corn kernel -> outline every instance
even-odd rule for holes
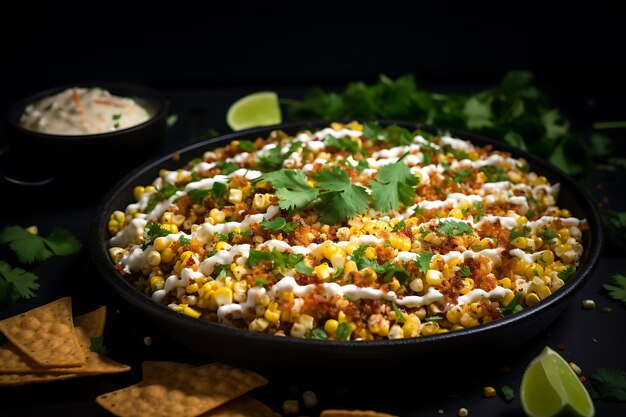
[[[232,304],[233,294],[231,289],[227,287],[222,287],[215,290],[214,295],[214,299],[216,303],[219,307]]]
[[[516,221],[517,221],[518,226],[522,226],[528,222],[528,220],[526,216],[519,216]]]
[[[145,193],[145,188],[142,186],[135,186],[133,190],[133,198],[134,196],[135,200],[139,200],[144,193]]]
[[[399,339],[404,338],[404,335],[403,328],[398,325],[399,324],[394,324],[390,329],[388,334],[388,338],[391,339]]]
[[[311,316],[306,314],[302,314],[299,319],[299,323],[308,331],[312,330],[314,327],[314,318]]]
[[[544,299],[553,293],[549,287],[544,285],[545,286],[540,287],[537,293],[540,299]]]
[[[217,251],[226,250],[230,250],[232,247],[228,242],[222,241],[220,241],[216,243],[214,250]]]
[[[461,210],[458,208],[454,208],[449,212],[449,216],[459,219],[461,219],[463,218],[463,214]]]
[[[161,228],[166,230],[170,232],[171,233],[178,233],[178,228],[175,224],[165,223],[160,224]]]
[[[508,292],[507,292],[503,298],[503,300],[502,302],[504,306],[508,305],[513,299],[515,297],[515,293],[512,291]]]
[[[171,243],[168,238],[162,237],[157,237],[154,241],[154,249],[160,252],[167,248],[171,245]]]
[[[459,308],[451,308],[446,314],[446,318],[450,323],[455,324],[459,323],[461,321],[461,317],[463,314]]]
[[[510,243],[520,249],[525,249],[527,245],[527,238],[521,237],[515,237]]]
[[[501,286],[508,289],[511,287],[511,282],[510,278],[506,277],[504,277],[498,281]]]
[[[174,252],[171,248],[165,248],[161,253],[161,262],[164,263],[170,263],[176,254]]]
[[[421,324],[421,335],[423,336],[427,336],[437,334],[439,330],[439,324],[435,322],[427,322]]]
[[[305,335],[307,330],[306,329],[302,324],[298,323],[294,323],[290,331],[290,335],[293,337],[302,338],[304,338]]]
[[[344,276],[347,276],[352,272],[357,270],[357,266],[355,262],[353,261],[348,261],[345,263],[344,272]]]
[[[153,250],[149,252],[147,257],[147,261],[149,265],[156,266],[160,264],[161,262],[161,253],[155,250]]]
[[[429,269],[426,273],[426,280],[427,284],[434,286],[436,286],[441,285],[442,281],[442,274],[439,270]]]
[[[271,323],[275,323],[279,321],[280,320],[281,312],[277,310],[271,310],[269,307],[264,313],[264,318],[267,320]]]
[[[344,251],[348,254],[352,254],[353,251],[357,249],[358,249],[358,245],[356,243],[352,242],[350,242],[344,247]]]
[[[209,217],[217,224],[223,222],[225,219],[225,215],[222,211],[218,210],[220,209],[212,208],[209,213]]]
[[[251,322],[248,327],[250,331],[261,332],[263,332],[269,325],[269,321],[264,318],[260,317],[258,317]]]
[[[187,285],[186,288],[186,292],[189,293],[194,293],[198,291],[199,289],[199,285],[196,283],[192,283],[194,284]]]
[[[377,258],[376,250],[372,247],[371,246],[367,248],[365,252],[365,257],[368,259],[372,260]]]
[[[315,272],[320,279],[323,280],[328,280],[330,277],[330,272],[328,264],[325,262],[315,267],[314,268]]]
[[[465,328],[467,328],[476,327],[479,323],[477,319],[473,317],[466,313],[464,313],[461,318],[459,323]]]
[[[198,311],[192,308],[192,307],[187,306],[183,308],[182,311],[183,314],[193,318],[199,318],[201,315],[202,314]]]
[[[339,323],[347,321],[346,320],[346,316],[344,312],[343,311],[339,311],[338,316],[338,321]]]
[[[530,307],[536,304],[540,301],[540,299],[537,294],[533,293],[530,293],[526,295],[525,300],[526,305]]]
[[[336,253],[332,255],[330,259],[331,263],[335,269],[339,269],[344,267],[346,262],[346,255],[343,253]]]
[[[158,290],[163,289],[165,280],[162,276],[154,275],[156,276],[151,277],[149,281],[151,289],[154,291]]]
[[[114,262],[119,262],[122,258],[126,252],[126,250],[122,248],[118,247],[113,247],[108,250],[109,255]]]
[[[181,263],[184,265],[188,265],[189,263],[194,262],[195,258],[195,253],[192,251],[184,251],[180,256]]]
[[[423,291],[424,288],[422,279],[418,278],[415,279],[414,279],[410,282],[409,286],[411,290],[417,293]]]
[[[253,202],[253,206],[256,210],[261,211],[267,209],[270,203],[270,195],[268,194],[263,194],[257,193],[254,195]]]
[[[240,189],[232,188],[229,192],[228,201],[234,204],[240,203],[242,201],[243,195],[242,191]]]
[[[333,319],[330,319],[325,322],[324,327],[324,331],[329,335],[334,335],[338,327],[338,321]]]
[[[405,338],[411,338],[419,336],[420,332],[421,322],[416,316],[414,320],[406,319],[402,327],[403,334]]]

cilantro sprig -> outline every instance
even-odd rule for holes
[[[626,275],[617,273],[613,275],[608,283],[604,284],[603,288],[608,291],[610,297],[615,300],[619,301],[626,305]]]
[[[13,304],[20,299],[28,299],[35,296],[35,291],[39,289],[38,279],[37,275],[26,271],[18,267],[13,268],[6,262],[0,260],[0,305],[6,305]]]
[[[60,228],[56,228],[46,237],[31,233],[25,229],[19,226],[7,226],[0,234],[0,244],[8,244],[21,263],[28,264],[44,261],[53,256],[65,256],[77,253],[81,248],[81,244],[79,240],[67,230]]]
[[[278,217],[273,220],[263,220],[260,224],[265,230],[280,231],[285,233],[289,233],[295,230],[296,226],[292,223],[287,223],[284,217]]]
[[[607,400],[626,401],[626,372],[620,369],[612,368],[599,368],[594,370],[591,376],[593,387],[602,399]]]
[[[460,235],[467,234],[471,236],[475,236],[475,235],[471,227],[465,222],[448,219],[446,220],[441,220],[436,228],[439,232],[445,235],[450,236],[456,236]]]
[[[407,165],[401,161],[386,165],[378,172],[377,180],[371,182],[370,185],[374,202],[373,207],[381,211],[386,212],[397,209],[403,204],[407,206],[411,204],[413,198],[416,195],[415,188],[419,183],[419,178],[411,174]]]

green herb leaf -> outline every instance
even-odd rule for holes
[[[258,265],[259,262],[264,261],[271,261],[274,268],[286,267],[293,268],[303,259],[304,255],[292,253],[287,255],[275,249],[271,251],[260,251],[255,249],[251,249],[246,265],[250,267]]]
[[[295,267],[296,271],[303,274],[308,275],[312,274],[314,271],[314,269],[308,266],[302,262],[298,262]]]
[[[545,242],[550,242],[557,237],[557,233],[553,230],[548,228],[544,230],[542,234],[542,238],[544,241]]]
[[[19,298],[28,299],[35,296],[34,291],[39,290],[38,276],[34,274],[17,267],[13,268],[6,262],[0,260],[0,305],[7,305],[15,303]]]
[[[404,220],[400,220],[393,228],[392,230],[393,232],[397,232],[405,228],[406,226],[406,224]]]
[[[438,322],[443,321],[443,317],[439,316],[432,316],[425,318],[425,321],[434,322]]]
[[[568,265],[566,269],[562,271],[561,271],[557,274],[558,278],[563,279],[561,280],[566,281],[573,275],[574,275],[577,269],[576,266],[572,265]]]
[[[350,324],[346,322],[340,322],[335,333],[336,337],[342,340],[349,340],[350,334],[351,336],[352,330]]]
[[[517,238],[520,237],[528,237],[531,231],[530,227],[526,226],[522,226],[520,227],[511,229],[510,232],[510,241],[512,241]]]
[[[360,159],[356,167],[356,169],[360,172],[364,171],[364,170],[369,168],[369,164],[367,160],[365,159]]]
[[[626,372],[620,369],[612,368],[596,368],[590,377],[594,388],[601,398],[607,400],[626,401]]]
[[[179,238],[178,242],[180,246],[183,246],[188,245],[191,243],[191,239],[186,237],[183,235],[182,234]]]
[[[454,172],[453,181],[453,182],[457,183],[461,183],[462,182],[466,179],[472,176],[472,171],[468,169],[464,169],[462,170],[458,170]]]
[[[415,265],[419,268],[420,272],[425,273],[430,269],[430,263],[434,254],[435,253],[425,252],[422,252],[418,253],[414,260]]]
[[[370,185],[374,202],[374,208],[383,212],[387,212],[397,209],[403,204],[407,206],[411,204],[413,198],[416,194],[415,189],[419,182],[419,178],[413,175],[407,166],[404,162],[400,161],[395,163],[386,165],[378,172],[377,180],[371,182]]]
[[[505,401],[509,402],[513,401],[516,397],[516,395],[514,391],[510,386],[506,385],[505,385],[501,387],[501,392]]]
[[[258,150],[257,149],[253,142],[252,142],[248,140],[241,140],[240,142],[239,140],[238,148],[243,151],[248,152],[255,152]]]
[[[441,220],[436,228],[439,232],[445,235],[450,236],[455,236],[460,235],[467,234],[471,236],[475,236],[474,232],[468,224],[464,222],[460,221],[453,220],[447,219],[449,220]]]
[[[284,209],[292,211],[304,209],[318,197],[318,190],[308,184],[306,175],[302,171],[286,169],[282,169],[277,171],[271,172],[265,174],[252,181],[255,183],[264,180],[272,183],[276,190],[276,194],[279,198],[279,206]]]
[[[144,238],[147,242],[151,242],[158,237],[164,237],[169,235],[170,231],[166,229],[161,228],[161,226],[157,223],[149,223],[144,229]]]
[[[626,275],[622,274],[614,274],[608,283],[603,285],[603,288],[607,290],[611,298],[617,301],[621,301],[622,303],[626,305]]]
[[[74,254],[80,250],[81,244],[76,237],[66,230],[59,228],[55,228],[47,238],[30,233],[20,226],[7,226],[0,234],[0,244],[8,244],[15,254],[20,262],[27,264],[39,261],[43,261],[54,255],[63,256]]]
[[[312,339],[323,340],[327,340],[328,338],[328,336],[324,330],[320,328],[316,328],[312,330],[310,335]]]
[[[469,277],[472,275],[472,271],[471,270],[468,266],[464,265],[462,265],[459,270],[461,277],[466,278],[464,277]]]
[[[344,150],[349,152],[350,154],[355,155],[360,152],[359,143],[348,138],[337,138],[331,135],[327,135],[325,139],[326,146],[335,148],[340,151]]]
[[[257,278],[255,281],[255,286],[260,287],[262,287],[268,284],[269,282],[267,279],[263,278]]]
[[[517,313],[523,310],[523,308],[519,303],[519,302],[521,298],[521,294],[516,294],[512,300],[505,306],[504,307],[500,307],[499,310],[503,317],[505,317],[515,313]]]
[[[97,337],[91,337],[90,340],[90,351],[99,353],[100,354],[105,355],[107,354],[107,350],[105,345],[104,344],[104,338],[103,336],[99,336]]]
[[[281,231],[285,233],[289,233],[295,230],[297,228],[294,224],[286,222],[285,218],[281,217],[277,217],[276,219],[270,221],[264,220],[260,223],[262,227],[266,230]]]
[[[221,174],[226,175],[227,175],[239,169],[239,167],[236,163],[224,161],[219,161],[216,165],[217,168],[221,170]]]
[[[331,225],[339,224],[349,218],[368,209],[368,195],[364,187],[352,185],[347,173],[340,168],[334,167],[335,168],[326,169],[319,171],[314,177],[317,182],[316,187],[322,190],[328,190],[320,193],[319,196],[321,201],[318,207],[321,222]]]
[[[394,312],[395,312],[396,317],[395,321],[399,323],[403,323],[405,322],[405,318],[403,314],[394,301],[393,303],[392,301],[392,307]]]

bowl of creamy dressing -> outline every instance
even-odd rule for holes
[[[8,114],[8,137],[11,150],[10,167],[3,167],[3,175],[26,183],[30,181],[37,182],[47,178],[71,177],[82,171],[107,171],[106,181],[114,181],[138,164],[146,161],[162,152],[165,136],[168,102],[159,92],[146,86],[123,83],[82,83],[62,86],[40,92],[20,100],[11,107]],[[103,179],[104,175],[94,175]]]

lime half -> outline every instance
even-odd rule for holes
[[[226,120],[229,127],[235,131],[253,127],[273,125],[281,123],[282,120],[277,93],[269,91],[265,91],[248,95],[241,98],[232,104],[228,110]]]
[[[520,400],[525,413],[531,417],[575,416],[588,417],[594,416],[595,412],[594,406],[589,394],[577,376],[566,361],[556,352],[546,346],[541,354],[531,361],[526,369],[522,379],[520,391]]]

